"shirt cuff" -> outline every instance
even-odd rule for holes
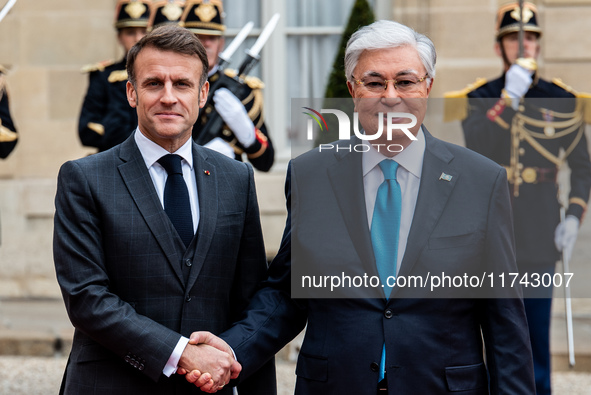
[[[189,342],[189,338],[182,336],[179,340],[176,346],[166,364],[163,370],[163,374],[168,377],[177,372],[178,367],[178,363],[183,352],[185,348]]]

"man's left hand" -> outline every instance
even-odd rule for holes
[[[577,238],[579,226],[579,219],[573,215],[569,215],[556,227],[554,241],[557,249],[563,252],[564,259],[568,262],[569,261]]]
[[[252,145],[256,140],[255,127],[244,106],[240,100],[231,92],[225,88],[221,88],[216,90],[213,96],[215,108],[218,113],[237,138],[240,143],[246,148]]]

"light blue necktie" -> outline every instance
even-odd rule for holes
[[[396,172],[398,167],[398,163],[392,160],[386,159],[379,163],[385,179],[383,183],[379,186],[376,198],[371,227],[371,238],[378,272],[386,299],[390,295],[392,288],[387,285],[387,281],[388,277],[395,277],[397,261],[399,232],[401,216],[401,190],[396,178]],[[384,344],[381,357],[379,377],[379,382],[384,378],[385,366],[385,344]]]

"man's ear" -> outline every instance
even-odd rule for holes
[[[355,98],[355,95],[352,84],[348,79],[347,82],[346,82],[348,90],[352,98]]]
[[[209,90],[210,84],[209,86],[209,81],[205,81],[200,90],[199,97],[199,108],[203,108],[205,105],[207,101]]]
[[[132,108],[136,108],[137,106],[137,94],[134,87],[133,86],[130,81],[127,81],[126,86],[127,99],[129,104]]]
[[[427,86],[427,95],[429,95],[432,88],[434,82],[434,78],[430,78],[429,84]]]
[[[497,40],[494,45],[494,50],[497,56],[501,57],[502,59],[502,53],[500,45],[501,45],[499,41]]]

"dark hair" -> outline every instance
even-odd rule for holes
[[[129,80],[135,88],[136,84],[134,67],[136,58],[142,49],[150,47],[163,51],[170,51],[186,55],[195,56],[200,59],[203,67],[202,74],[200,80],[200,87],[204,84],[207,79],[207,74],[209,66],[205,49],[194,33],[184,28],[174,25],[164,25],[153,30],[136,43],[130,50],[127,56],[127,64],[126,66]]]

